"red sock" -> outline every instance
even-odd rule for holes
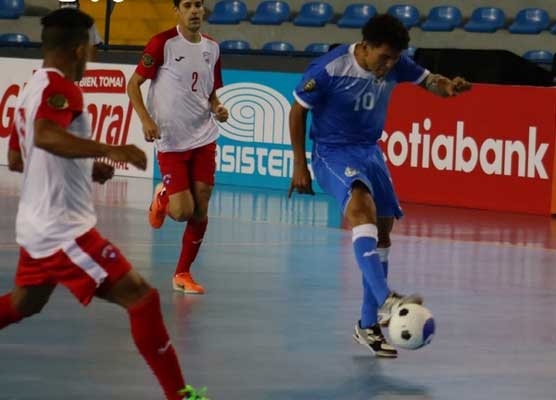
[[[183,398],[176,393],[185,387],[185,383],[181,371],[175,350],[171,343],[162,318],[159,294],[157,290],[153,289],[134,305],[128,309],[131,325],[131,332],[136,345],[139,351],[146,361],[154,373],[163,389],[168,400],[180,400]]]
[[[187,222],[187,226],[182,239],[182,249],[176,270],[176,274],[186,272],[190,272],[190,268],[196,257],[200,247],[207,228],[208,219],[201,221],[191,219]]]
[[[14,307],[11,300],[11,292],[0,297],[0,330],[11,324],[19,322],[24,316],[18,311]]]

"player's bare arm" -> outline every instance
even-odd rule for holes
[[[209,101],[211,105],[211,110],[215,117],[219,122],[226,122],[229,116],[228,110],[221,103],[219,99],[215,93],[212,93],[209,98]]]
[[[98,183],[103,184],[114,176],[114,167],[108,164],[99,161],[95,161],[93,165],[92,174],[92,180]]]
[[[307,160],[305,152],[305,142],[306,122],[308,110],[303,107],[296,101],[292,105],[289,116],[289,121],[291,140],[294,156],[294,164],[293,175],[287,197],[291,197],[292,193],[296,191],[301,194],[314,194],[312,187],[312,179],[307,164]]]
[[[140,88],[147,79],[136,73],[134,73],[129,81],[127,88],[127,93],[134,108],[137,113],[142,124],[143,133],[146,141],[152,142],[156,139],[160,139],[160,132],[158,127],[150,115],[145,105],[143,97]]]
[[[8,152],[8,167],[10,171],[17,172],[23,172],[23,160],[20,151],[9,149]]]
[[[434,74],[430,73],[420,85],[422,87],[432,93],[442,97],[449,97],[458,95],[472,88],[472,84],[463,78],[459,77],[452,79],[446,77],[439,74]]]
[[[55,155],[65,158],[82,158],[107,157],[115,161],[124,162],[128,162],[140,169],[145,170],[147,162],[145,153],[134,145],[113,146],[97,142],[93,140],[80,138],[70,133],[64,129],[58,124],[47,119],[37,119],[35,122],[35,134],[34,138],[35,146]]]

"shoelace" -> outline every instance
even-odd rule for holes
[[[197,390],[193,387],[190,385],[185,385],[187,386],[179,391],[178,390],[178,394],[182,396],[188,396],[183,398],[185,399],[190,400],[211,400],[205,396],[206,394],[206,387],[203,387],[198,390]]]

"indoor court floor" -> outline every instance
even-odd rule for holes
[[[377,359],[352,340],[353,325],[358,319],[362,289],[360,273],[353,257],[350,232],[344,229],[335,203],[325,196],[287,198],[284,192],[217,185],[212,201],[208,233],[192,271],[208,292],[203,296],[186,296],[172,292],[171,278],[178,255],[183,225],[168,220],[158,232],[149,227],[146,214],[154,183],[146,179],[117,178],[103,186],[95,186],[100,232],[121,248],[133,265],[160,291],[166,323],[189,383],[207,387],[211,400],[556,400],[556,220],[547,217],[405,204],[406,217],[395,226],[390,263],[390,285],[399,292],[420,292],[436,318],[437,334],[429,346],[417,351],[401,351],[398,360]],[[127,314],[121,309],[98,300],[85,309],[61,286],[41,314],[0,331],[0,400],[161,400],[161,391],[134,346],[129,333]],[[0,166],[0,294],[11,290],[18,254],[13,232],[21,177]]]

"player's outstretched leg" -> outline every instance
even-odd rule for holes
[[[10,325],[40,312],[49,300],[51,294],[56,286],[46,285],[32,286],[25,287],[17,286],[9,293],[0,296],[0,330]]]
[[[98,294],[99,297],[120,305],[128,311],[133,339],[139,351],[157,378],[168,400],[182,400],[183,396],[177,393],[184,388],[185,384],[174,347],[172,345],[163,321],[159,295],[157,290],[150,287],[138,273],[132,270],[110,287]]]

